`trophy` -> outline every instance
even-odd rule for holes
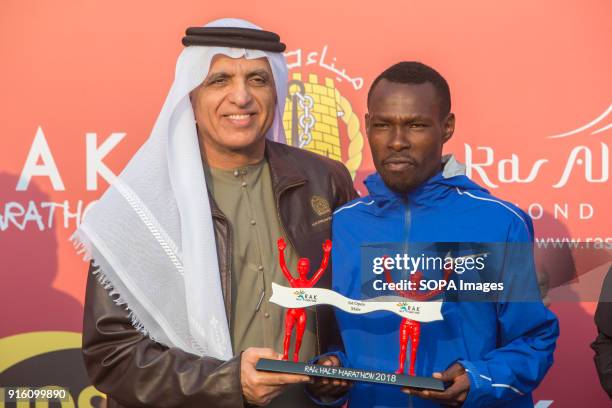
[[[286,243],[282,237],[277,241],[277,245],[279,252],[279,263],[284,274],[292,288],[312,288],[319,280],[322,276],[327,266],[332,245],[330,240],[326,240],[323,244],[324,255],[320,266],[311,279],[307,278],[310,267],[310,262],[308,258],[299,258],[297,265],[299,277],[297,279],[293,277],[286,265],[284,254]],[[298,362],[298,357],[304,331],[306,326],[307,318],[304,308],[288,308],[286,314],[283,360],[288,360],[288,354],[293,328],[297,321],[296,334],[296,338],[293,357],[294,362]],[[305,295],[298,290],[298,295]]]
[[[313,287],[322,276],[327,266],[332,245],[329,239],[322,244],[324,255],[320,266],[311,278],[307,279],[310,263],[307,258],[299,258],[298,263],[299,278],[294,278],[285,263],[284,252],[286,244],[282,237],[277,242],[280,266],[291,287],[286,287],[272,283],[273,294],[270,301],[286,308],[284,351],[282,360],[260,359],[256,366],[256,370],[297,374],[318,377],[394,385],[413,388],[441,391],[445,389],[444,383],[438,379],[414,375],[414,365],[418,348],[421,323],[442,319],[441,310],[441,302],[423,302],[441,292],[437,291],[412,294],[398,290],[399,295],[411,301],[361,301],[347,298],[331,290]],[[327,366],[297,362],[302,337],[306,324],[306,315],[304,307],[328,304],[350,313],[360,314],[383,310],[392,312],[403,318],[400,327],[400,344],[399,367],[395,372],[387,372],[354,368]],[[288,351],[294,326],[296,330],[296,339],[292,361],[288,361]],[[404,375],[408,339],[411,340],[409,375]],[[418,281],[423,277],[417,272],[411,279]],[[385,277],[387,281],[392,281],[390,273],[385,269]],[[450,276],[450,272],[445,270],[445,280]]]
[[[405,369],[406,358],[408,341],[410,340],[411,349],[410,353],[409,376],[415,376],[415,368],[416,356],[420,339],[420,322],[407,318],[403,318],[400,327],[400,350],[398,359],[399,366],[395,374],[403,374]],[[441,293],[443,289],[437,289],[424,293],[408,293],[408,291],[395,289],[398,294],[405,298],[415,301],[425,301]],[[422,273],[417,271],[410,280],[415,287],[418,287],[420,282],[423,278]],[[391,275],[388,269],[384,267],[385,280],[389,283],[393,282]],[[448,281],[453,268],[444,268],[444,280]],[[402,306],[406,311],[406,305],[402,305]]]

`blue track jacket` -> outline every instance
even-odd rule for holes
[[[496,198],[465,176],[465,168],[451,156],[445,158],[445,168],[406,197],[389,190],[377,172],[365,180],[370,195],[355,200],[336,210],[333,216],[333,290],[349,298],[362,299],[361,286],[360,244],[376,242],[533,242],[533,230],[531,219],[514,205]],[[557,318],[539,301],[522,302],[444,302],[442,309],[444,320],[422,324],[416,363],[416,375],[429,376],[434,372],[441,372],[455,362],[460,362],[468,372],[471,384],[465,407],[533,407],[531,392],[537,387],[552,364],[556,340],[559,334]],[[350,367],[394,372],[398,365],[400,317],[387,312],[354,315],[335,309],[345,348],[344,364]],[[438,404],[400,392],[400,387],[356,382],[349,392],[349,407],[434,407]]]

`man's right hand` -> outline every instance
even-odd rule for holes
[[[323,398],[331,398],[332,401],[338,399],[347,392],[353,383],[346,380],[334,379],[329,379],[324,377],[322,378],[314,378],[307,387],[311,393],[322,399]],[[327,366],[333,366],[340,367],[341,365],[340,360],[335,355],[327,355],[329,356],[324,356],[319,359],[316,364]]]
[[[269,404],[273,399],[281,393],[285,386],[289,384],[310,382],[308,376],[292,374],[281,374],[258,371],[254,368],[260,358],[264,358],[282,360],[282,355],[269,348],[249,348],[242,353],[241,360],[241,380],[242,392],[246,401],[250,404],[261,406]]]

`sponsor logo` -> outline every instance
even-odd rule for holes
[[[400,302],[396,304],[399,308],[399,312],[404,313],[420,314],[420,306],[416,306],[411,304],[407,302]]]
[[[473,173],[477,174],[485,185],[490,188],[499,188],[501,184],[521,183],[526,184],[533,183],[545,168],[550,167],[551,159],[544,157],[526,165],[522,162],[517,154],[512,153],[509,158],[496,158],[494,148],[489,146],[480,146],[474,147],[465,143],[465,160],[467,168],[466,175],[471,178]],[[566,158],[562,172],[554,176],[552,188],[557,189],[565,187],[572,178],[583,178],[586,182],[591,184],[606,183],[609,179],[609,170],[610,156],[608,144],[599,139],[590,146],[584,145],[574,145],[566,155],[558,154],[558,159]],[[590,122],[573,130],[556,135],[548,136],[547,139],[561,139],[576,135],[591,137],[595,135],[602,135],[612,128],[612,123],[607,123],[612,113],[612,104],[603,113]],[[476,152],[481,152],[478,159],[474,159]]]
[[[307,294],[304,290],[294,291],[294,295],[296,295],[296,299],[297,301],[314,303],[317,301],[317,295]]]
[[[325,198],[316,195],[311,198],[311,205],[315,213],[321,217],[327,215],[331,213],[331,208],[329,203]]]
[[[321,49],[308,52],[298,49],[286,52],[287,66],[290,71],[287,99],[283,116],[283,124],[287,138],[287,144],[314,152],[332,159],[343,162],[348,169],[353,179],[362,162],[363,156],[364,139],[359,118],[354,111],[351,103],[340,91],[349,84],[356,92],[363,87],[363,78],[350,76],[345,68],[338,68],[335,57],[329,55],[329,48],[326,44]]]

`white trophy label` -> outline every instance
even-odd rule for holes
[[[390,301],[386,301],[373,299],[366,301],[354,300],[343,296],[338,293],[331,290],[319,288],[291,288],[272,283],[272,288],[273,292],[270,301],[283,307],[288,308],[301,308],[323,304],[331,305],[349,313],[357,314],[361,314],[379,311],[386,311],[394,313],[402,317],[421,322],[429,322],[443,319],[441,312],[442,302],[438,301],[422,302],[406,300]]]

